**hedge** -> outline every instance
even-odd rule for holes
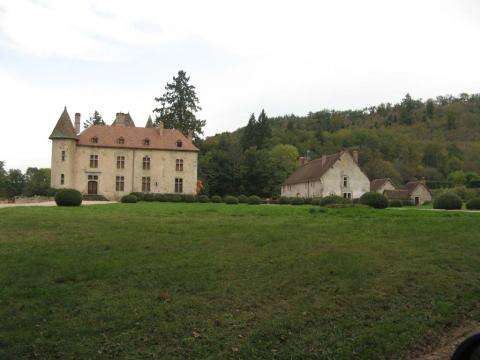
[[[388,204],[388,199],[382,194],[375,192],[367,192],[360,197],[360,203],[377,209],[384,209],[388,207],[389,203]]]
[[[255,195],[253,195],[248,198],[248,204],[253,205],[257,205],[262,203],[262,199],[259,197]]]
[[[82,195],[78,190],[72,189],[60,189],[62,190],[58,190],[55,196],[55,201],[58,206],[80,206],[82,202]]]
[[[247,196],[242,194],[243,195],[239,195],[238,197],[239,203],[245,204],[248,203],[248,198]]]
[[[331,195],[321,198],[320,203],[321,206],[324,206],[332,204],[346,204],[350,203],[350,201],[340,196],[336,195]]]
[[[210,198],[206,195],[201,195],[198,197],[198,201],[201,203],[208,203],[210,202]]]
[[[210,198],[211,200],[211,202],[216,203],[220,203],[222,202],[222,198],[218,195],[214,195]]]
[[[400,200],[393,200],[389,202],[389,207],[402,207],[403,205],[402,201]]]
[[[126,195],[121,198],[121,202],[124,203],[137,203],[138,199],[135,195],[131,194],[127,195]]]
[[[229,195],[225,196],[224,201],[227,204],[237,204],[239,203],[239,199],[237,197],[233,196],[227,196]]]
[[[479,197],[472,199],[467,202],[466,204],[466,208],[469,210],[480,210],[480,197]]]
[[[433,207],[435,209],[455,210],[463,208],[462,207],[462,201],[460,197],[454,193],[453,192],[449,192],[441,195],[437,198],[434,200]]]

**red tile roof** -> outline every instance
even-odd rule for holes
[[[389,181],[390,182],[393,184],[393,183],[389,178],[385,178],[383,179],[375,179],[371,181],[370,188],[371,191],[376,191],[378,190],[385,184]]]
[[[324,156],[326,157],[316,159],[309,162],[299,168],[286,179],[284,183],[286,185],[290,185],[304,182],[321,178],[325,173],[341,156],[344,152],[340,152],[335,154],[329,155]]]
[[[160,150],[197,151],[199,150],[192,142],[179,131],[175,129],[169,129],[147,128],[118,125],[109,126],[95,125],[84,130],[79,136],[78,145],[87,146],[122,148],[151,149]],[[121,144],[118,143],[118,138],[123,138],[125,143]],[[182,147],[177,147],[177,141],[182,141]],[[92,143],[91,138],[97,138],[97,143]],[[144,139],[149,139],[149,145],[145,145]]]

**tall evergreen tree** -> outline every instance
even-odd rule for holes
[[[241,145],[244,150],[248,149],[249,147],[254,146],[256,145],[256,141],[257,133],[256,134],[257,126],[257,121],[254,114],[252,113],[249,119],[247,126],[244,128],[243,133],[241,139]]]
[[[97,110],[95,110],[92,116],[87,120],[83,123],[85,129],[93,125],[106,125],[102,117]]]
[[[272,134],[271,126],[268,118],[266,115],[265,111],[262,109],[257,121],[256,132],[256,144],[255,144],[259,149],[267,147],[268,141],[271,138]]]
[[[160,107],[155,108],[154,111],[157,115],[155,121],[157,127],[161,121],[165,128],[174,128],[180,130],[184,135],[188,135],[192,131],[194,138],[198,138],[199,134],[203,134],[203,127],[207,124],[205,120],[196,119],[196,113],[201,110],[194,86],[189,83],[190,78],[186,75],[185,71],[180,70],[177,76],[173,78],[173,82],[166,85],[164,94],[160,97],[156,97],[155,100],[160,103]]]

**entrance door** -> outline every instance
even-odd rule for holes
[[[420,199],[418,196],[414,198],[414,200],[415,206],[419,206],[420,204]]]
[[[97,195],[97,187],[98,189],[97,181],[88,181],[88,194],[91,195]]]

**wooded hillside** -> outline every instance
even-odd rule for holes
[[[299,155],[313,159],[323,154],[330,154],[345,148],[356,148],[360,150],[360,164],[370,178],[390,177],[400,184],[409,180],[423,178],[436,181],[451,180],[456,186],[478,177],[480,170],[480,94],[452,96],[442,96],[425,101],[414,99],[408,93],[400,104],[382,104],[359,110],[347,110],[343,111],[325,110],[310,113],[306,116],[288,115],[269,119],[263,111],[256,120],[252,113],[247,126],[232,133],[217,134],[200,142],[200,178],[205,182],[205,192],[212,194],[256,194],[262,196],[278,196],[280,183],[296,168],[296,160]]]

